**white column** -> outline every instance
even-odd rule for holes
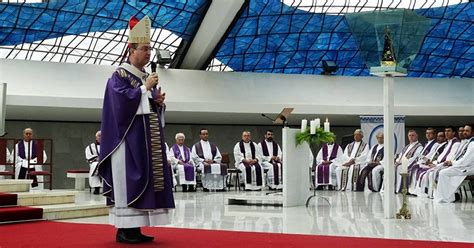
[[[395,214],[395,196],[394,192],[395,188],[395,169],[393,165],[395,144],[394,139],[394,81],[393,77],[387,76],[383,78],[383,95],[384,131],[384,178],[384,196],[383,198],[384,214],[385,219],[394,218]]]
[[[5,124],[6,106],[6,100],[7,84],[5,83],[0,83],[0,136],[3,136],[5,133]]]
[[[309,171],[309,147],[307,143],[296,146],[296,140],[295,138],[296,134],[301,132],[301,129],[291,129],[286,127],[282,129],[282,140],[283,174],[283,207],[288,207],[303,206],[310,195],[310,187],[308,169]]]

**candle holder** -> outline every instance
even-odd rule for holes
[[[408,193],[407,184],[407,178],[408,174],[406,173],[402,173],[404,174],[401,174],[403,184],[402,189],[402,196],[403,194],[402,202],[402,206],[399,211],[400,212],[396,213],[396,218],[398,219],[402,219],[402,217],[405,219],[411,219],[411,214],[408,208],[407,203],[407,191]]]

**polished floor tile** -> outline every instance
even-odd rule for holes
[[[382,194],[365,192],[352,192],[318,191],[318,197],[314,198],[308,208],[304,207],[285,208],[276,206],[258,205],[226,205],[223,198],[227,194],[233,194],[237,192],[211,193],[198,192],[194,193],[175,192],[176,209],[171,212],[170,217],[171,223],[167,226],[174,227],[261,232],[307,234],[404,239],[456,241],[474,242],[474,205],[472,201],[453,204],[444,204],[436,203],[429,199],[420,197],[409,198],[409,208],[412,214],[412,220],[383,219],[383,213]],[[66,220],[70,222],[91,223],[108,223],[108,216]],[[86,193],[82,196],[82,200],[97,201],[103,201],[100,196],[90,196]],[[401,197],[397,196],[398,210],[401,204]]]

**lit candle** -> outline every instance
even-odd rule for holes
[[[328,120],[328,118],[326,118],[326,121],[324,123],[324,131],[329,132],[330,132],[330,124]]]
[[[301,132],[305,132],[307,127],[307,120],[306,119],[302,119],[301,124]]]
[[[316,122],[315,120],[311,120],[310,123],[310,134],[315,134],[316,132]]]
[[[316,127],[316,128],[320,128],[321,124],[321,122],[319,118],[317,118],[315,119]]]

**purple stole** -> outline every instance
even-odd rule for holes
[[[196,150],[197,155],[202,159],[205,159],[201,142],[199,141],[194,145]],[[211,149],[212,159],[214,163],[214,159],[217,153],[217,146],[209,142]],[[219,164],[221,165],[221,175],[225,176],[226,174],[227,176],[227,166],[223,164]],[[210,174],[211,172],[211,166],[204,166],[204,173],[206,174]]]
[[[193,181],[194,179],[194,168],[193,166],[189,164],[190,160],[190,152],[189,148],[183,145],[184,159],[183,157],[183,153],[182,155],[178,145],[176,144],[175,143],[172,147],[173,153],[176,159],[181,160],[185,163],[183,164],[184,168],[185,176],[186,181]]]
[[[255,166],[256,176],[256,180],[257,186],[261,186],[262,184],[262,180],[261,176],[262,174],[262,170],[259,164],[257,163]],[[246,177],[246,182],[247,184],[251,184],[252,180],[251,179],[251,165],[246,163],[243,163],[245,167]],[[252,159],[255,159],[255,147],[252,141],[249,141],[250,145],[252,157]],[[241,140],[239,143],[239,145],[241,153],[245,155],[246,153],[244,145],[244,142]]]
[[[428,154],[431,150],[435,143],[436,144],[437,142],[435,138],[434,140],[427,144],[423,151],[422,155],[424,156]]]
[[[460,142],[457,138],[453,138],[453,140],[448,148],[447,153],[446,151],[445,155],[440,162],[445,162],[447,158],[447,157],[451,151],[452,147],[455,143]]]
[[[457,160],[463,157],[465,154],[469,145],[473,140],[474,142],[474,139],[472,138],[468,141],[470,142],[466,142],[466,143],[462,150],[461,150],[459,154],[457,154],[454,160]]]
[[[327,164],[323,163],[322,163],[316,166],[318,168],[314,168],[317,170],[317,184],[329,184],[330,172],[330,165],[332,162]],[[325,161],[329,161],[335,159],[337,156],[337,152],[339,148],[339,144],[334,144],[333,149],[329,158],[328,157],[328,146],[327,144],[322,147],[322,153],[324,162]]]
[[[280,177],[279,172],[280,174],[278,163],[275,161],[272,160],[270,161],[273,167],[274,177],[274,183],[275,185],[279,185],[280,183],[279,179]],[[263,155],[266,156],[270,156],[266,142],[265,138],[261,143]],[[271,156],[278,156],[278,146],[276,142],[274,141],[272,141],[273,155]]]
[[[407,188],[408,188],[411,182],[414,171],[415,173],[419,167],[416,163],[418,163],[417,162],[416,158],[412,163],[408,165],[407,170],[408,174],[407,179]],[[413,157],[415,152],[421,145],[419,142],[411,148],[405,156],[405,154],[405,153],[410,145],[405,146],[402,151],[400,156],[404,156],[408,159],[409,159]],[[397,192],[401,193],[402,192],[403,184],[401,182],[399,190]]]
[[[31,156],[32,157],[28,158],[27,157],[25,153],[25,146],[23,141],[22,139],[19,143],[18,141],[18,154],[20,158],[24,159],[33,159],[37,158],[37,142],[34,140],[31,141],[31,147],[30,145],[31,152]],[[40,161],[37,162],[40,163]]]
[[[98,148],[98,144],[100,145],[99,143],[95,142],[94,145],[95,149],[93,151],[92,146],[92,144],[88,146],[89,150],[91,154],[96,154],[98,155],[94,156],[87,160],[89,164],[90,163],[98,161],[99,155]]]
[[[375,192],[377,191],[372,183],[372,171],[375,166],[367,165],[361,172],[356,184],[356,191],[364,191],[365,183],[365,178],[369,179],[368,180],[368,187],[371,191]],[[378,144],[377,144],[372,148],[371,155],[371,162],[379,162],[383,159],[384,155],[384,147],[382,148],[377,152]],[[381,185],[378,185],[378,189],[380,189]]]

